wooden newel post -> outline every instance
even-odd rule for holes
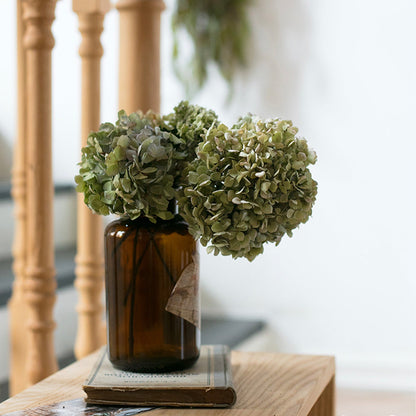
[[[54,17],[56,0],[24,0],[24,15],[25,33],[23,42],[26,56],[27,69],[26,78],[27,100],[27,127],[26,131],[27,149],[27,187],[26,191],[27,205],[27,246],[25,286],[25,293],[28,306],[28,337],[26,371],[28,385],[39,381],[57,370],[57,364],[54,350],[53,333],[55,326],[53,318],[53,306],[55,302],[56,281],[54,277],[53,212],[53,193],[51,139],[51,54],[54,44],[51,28]]]
[[[25,247],[26,237],[26,219],[27,215],[26,202],[26,102],[26,63],[23,45],[23,36],[24,32],[22,0],[16,0],[17,27],[17,136],[15,141],[12,174],[12,192],[15,208],[15,230],[13,246],[13,270],[15,278],[13,286],[13,294],[8,306],[10,319],[10,382],[9,386],[10,394],[15,395],[26,387],[25,377],[25,367],[27,328],[21,323],[26,321],[27,313],[26,302],[24,296],[24,281],[26,262],[26,251]]]
[[[116,5],[120,15],[120,51],[119,74],[119,107],[129,113],[140,109],[145,112],[150,109],[160,112],[160,19],[161,13],[165,6],[163,0],[119,0]]]
[[[102,311],[101,294],[103,286],[103,226],[101,217],[91,212],[83,202],[83,195],[78,195],[78,219],[76,269],[76,280],[75,285],[79,293],[78,314],[78,330],[75,345],[75,354],[78,359],[87,355],[105,343],[102,327]],[[80,31],[82,39],[79,51],[82,61],[82,69],[81,144],[85,147],[90,131],[99,129],[100,119],[100,61],[103,54],[103,50],[100,40],[105,14],[110,8],[110,0],[87,1],[83,0],[73,0],[73,10],[78,14]]]

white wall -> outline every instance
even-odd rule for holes
[[[338,362],[338,382],[345,385],[360,383],[367,387],[411,388],[415,365],[416,338],[415,331],[415,274],[413,264],[416,201],[412,177],[416,147],[413,111],[416,92],[415,24],[416,3],[411,0],[382,1],[303,0],[256,0],[251,9],[253,35],[250,57],[251,65],[236,76],[236,94],[230,103],[224,102],[227,94],[222,81],[214,70],[209,84],[193,101],[215,109],[225,121],[232,121],[237,115],[250,111],[263,116],[279,116],[291,118],[318,153],[318,162],[312,171],[319,183],[318,199],[311,220],[277,248],[268,246],[264,255],[252,263],[202,255],[203,307],[206,312],[228,315],[265,317],[269,324],[268,331],[258,348],[305,353],[335,354]],[[58,2],[54,33],[57,41],[54,56],[54,170],[57,181],[69,181],[74,176],[78,152],[79,110],[79,71],[77,22],[70,9],[70,1]],[[12,2],[0,2],[3,41],[2,62],[0,69],[0,133],[10,142],[13,136],[15,112],[14,89],[14,34]],[[104,39],[102,119],[115,120],[117,107],[117,15],[113,10],[107,18]],[[163,22],[162,109],[168,112],[183,96],[183,90],[174,77],[170,62],[170,36],[169,15],[173,0],[168,0]]]

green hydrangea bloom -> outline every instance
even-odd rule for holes
[[[310,217],[317,192],[317,183],[312,178],[308,166],[316,161],[316,154],[309,149],[305,140],[296,136],[298,130],[288,121],[278,119],[262,120],[251,115],[242,118],[231,128],[219,123],[215,112],[182,101],[172,113],[162,117],[152,112],[127,114],[121,111],[115,124],[105,123],[88,137],[87,146],[83,148],[79,174],[75,177],[78,191],[84,193],[84,201],[95,212],[104,215],[112,213],[132,219],[144,216],[154,222],[173,218],[173,207],[177,200],[178,212],[188,223],[190,233],[213,253],[247,258],[251,261],[262,252],[265,243],[272,242],[277,245],[285,234],[292,236],[292,231]]]
[[[309,149],[305,140],[296,137],[297,130],[290,121],[276,119],[264,121],[249,115],[239,120],[231,129],[223,124],[209,129],[203,141],[198,146],[198,158],[189,164],[187,171],[189,184],[183,188],[179,202],[181,214],[188,223],[190,231],[205,246],[209,245],[208,251],[216,254],[231,255],[235,258],[244,256],[251,261],[262,252],[264,243],[273,242],[277,245],[285,234],[292,236],[292,230],[302,223],[306,222],[311,214],[317,191],[317,183],[312,179],[308,166],[316,161],[316,154]]]
[[[128,115],[123,111],[119,112],[116,124],[108,123],[102,124],[97,132],[93,132],[89,135],[86,146],[82,150],[82,157],[79,174],[75,179],[78,191],[84,193],[84,202],[96,213],[106,215],[111,213],[132,219],[144,216],[155,222],[159,219],[167,220],[173,218],[173,211],[171,201],[175,201],[175,192],[183,181],[182,175],[188,161],[195,159],[195,148],[208,128],[215,123],[216,115],[211,111],[181,101],[172,114],[162,117],[152,112],[145,114],[139,112]]]
[[[184,170],[189,162],[193,161],[196,157],[196,148],[209,128],[219,126],[218,118],[215,112],[196,105],[191,105],[186,101],[182,101],[179,105],[174,108],[174,112],[164,117],[163,116],[164,127],[182,139],[182,143],[177,147],[177,152],[182,154],[182,162],[177,163],[176,181],[176,185],[180,186],[187,183],[187,178],[183,176]]]

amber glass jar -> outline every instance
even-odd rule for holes
[[[189,367],[198,359],[200,347],[199,260],[197,244],[188,232],[187,225],[179,215],[172,220],[159,222],[155,225],[144,217],[133,221],[120,219],[109,224],[105,231],[106,301],[107,313],[109,357],[114,366],[123,370],[143,372],[155,372],[177,370]]]

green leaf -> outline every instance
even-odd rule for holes
[[[149,174],[156,172],[157,172],[158,169],[155,167],[148,167],[146,168],[141,170],[141,173],[146,175]]]
[[[123,148],[125,148],[129,145],[130,139],[125,135],[121,135],[118,140],[117,145]]]

